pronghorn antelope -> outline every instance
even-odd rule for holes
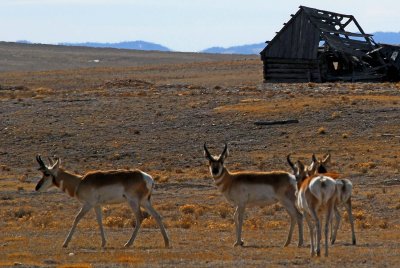
[[[303,214],[309,227],[311,247],[310,252],[312,257],[316,253],[319,257],[321,252],[320,246],[321,240],[321,226],[323,215],[325,213],[325,228],[324,232],[325,240],[325,256],[328,256],[328,242],[329,224],[331,220],[337,196],[337,185],[334,179],[330,177],[318,174],[313,175],[309,176],[309,173],[314,174],[315,170],[308,170],[306,166],[301,161],[297,161],[297,164],[293,164],[290,160],[290,155],[288,155],[287,159],[295,174],[297,182],[297,191],[296,193],[297,199],[296,203],[297,207]]]
[[[104,247],[106,243],[102,222],[102,218],[101,205],[113,203],[117,203],[128,202],[135,215],[136,221],[136,225],[131,237],[125,245],[125,248],[133,244],[143,219],[141,214],[140,207],[144,207],[151,216],[157,221],[162,233],[166,247],[169,247],[169,239],[161,219],[161,217],[151,205],[150,199],[154,185],[154,182],[151,176],[139,170],[130,171],[126,170],[94,171],[88,173],[83,176],[77,175],[67,171],[60,167],[60,158],[54,162],[50,159],[50,166],[46,166],[39,154],[36,159],[39,164],[39,170],[44,174],[36,186],[36,191],[45,191],[54,185],[71,196],[76,198],[83,204],[73,223],[73,225],[64,242],[62,247],[67,247],[70,241],[78,223],[89,210],[93,208],[99,225],[102,241],[101,246]]]
[[[347,179],[342,179],[333,177],[338,185],[338,192],[337,203],[334,208],[335,214],[335,219],[336,219],[331,237],[331,243],[334,244],[336,239],[337,232],[340,224],[341,218],[341,214],[339,210],[338,211],[338,206],[343,204],[346,208],[349,220],[351,226],[352,238],[352,244],[356,246],[356,238],[355,233],[354,222],[352,214],[352,209],[351,200],[352,190],[353,186],[351,181]],[[321,160],[317,159],[313,153],[312,158],[312,162],[310,166],[310,170],[317,170],[317,173],[322,174],[327,173],[327,165],[330,159],[330,154],[325,155]]]
[[[296,222],[298,226],[299,236],[298,246],[303,246],[303,225],[302,216],[295,206],[295,197],[296,181],[294,176],[284,171],[262,172],[256,172],[250,171],[244,172],[229,172],[224,165],[224,161],[228,155],[227,143],[225,145],[224,150],[218,157],[212,156],[204,143],[204,154],[209,163],[209,167],[211,174],[214,179],[216,184],[226,199],[236,207],[234,215],[234,219],[236,231],[236,241],[233,246],[243,246],[244,243],[241,237],[242,228],[244,217],[245,208],[249,206],[268,205],[278,202],[286,209],[290,217],[290,229],[284,246],[289,245]]]

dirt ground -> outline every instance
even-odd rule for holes
[[[396,267],[400,259],[400,84],[389,83],[273,84],[262,83],[262,62],[255,56],[219,55],[192,53],[171,53],[24,45],[0,43],[0,251],[0,266],[115,267],[126,266],[149,267],[276,267],[285,266]],[[308,230],[305,226],[305,247],[297,248],[297,231],[290,246],[282,248],[289,227],[287,214],[279,204],[248,209],[243,234],[246,247],[234,248],[233,207],[221,196],[209,173],[203,153],[204,141],[213,154],[220,154],[226,141],[230,152],[225,165],[231,170],[289,170],[285,155],[310,162],[312,152],[320,156],[328,152],[332,155],[330,169],[337,171],[353,181],[353,213],[356,220],[357,246],[351,245],[350,227],[345,214],[336,244],[330,247],[330,257],[310,258]],[[80,204],[58,189],[36,194],[34,187],[40,176],[35,159],[36,154],[60,157],[64,168],[80,174],[97,169],[138,168],[152,175],[157,183],[151,200],[162,216],[171,239],[172,248],[164,248],[161,234],[153,219],[147,218],[132,248],[122,248],[132,232],[133,216],[126,204],[103,207],[107,246],[103,249],[94,213],[90,212],[80,223],[68,249],[61,247]],[[257,127],[256,121],[297,119],[300,123]]]

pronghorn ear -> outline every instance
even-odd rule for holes
[[[38,161],[39,166],[38,170],[41,171],[46,171],[47,169],[47,168],[43,160],[42,159],[40,154],[37,154],[36,157],[37,163]]]
[[[48,157],[48,160],[50,164],[50,166],[52,166],[56,163],[54,162],[59,158],[55,155],[52,157]]]
[[[56,157],[55,158],[56,161],[50,169],[49,167],[49,171],[53,174],[51,175],[56,176],[58,171],[58,169],[60,166],[61,162],[60,158]]]
[[[213,160],[213,158],[207,148],[206,143],[204,143],[204,155],[207,160]]]
[[[229,155],[228,146],[227,148],[227,143],[225,143],[224,149],[219,158],[219,160],[220,160],[224,161]]]
[[[319,167],[318,162],[314,162],[309,166],[307,168],[307,172],[310,174],[315,174]]]
[[[312,155],[312,161],[315,163],[319,162],[318,161],[314,153]]]
[[[299,170],[300,171],[304,171],[305,167],[305,166],[299,159],[297,162],[297,167]]]
[[[330,157],[331,157],[330,153],[327,153],[324,157],[323,161],[322,159],[322,164],[324,165],[328,163],[330,161]]]
[[[59,167],[61,163],[61,159],[58,157],[54,157],[54,161],[55,159],[56,161],[53,166],[53,169],[54,167],[59,168]]]

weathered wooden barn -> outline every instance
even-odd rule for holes
[[[353,16],[301,6],[300,5],[298,12],[290,19],[271,41],[267,41],[267,46],[260,52],[263,63],[264,82],[315,82],[338,81],[399,81],[400,75],[400,47],[375,43],[371,35],[365,33],[357,21]]]

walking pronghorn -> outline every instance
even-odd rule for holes
[[[297,161],[297,164],[293,164],[290,159],[290,155],[287,155],[287,161],[292,168],[296,177],[297,183],[297,188],[296,195],[297,199],[296,203],[297,207],[303,214],[309,227],[311,248],[310,251],[311,256],[315,255],[320,256],[320,245],[322,234],[321,225],[324,213],[325,215],[325,226],[324,230],[325,242],[325,256],[328,256],[328,239],[329,227],[337,197],[337,184],[333,178],[319,174],[315,174],[318,167],[315,164],[312,169],[307,168],[301,161]]]
[[[338,173],[336,176],[332,176],[336,181],[338,185],[338,193],[337,202],[334,207],[335,217],[336,220],[333,228],[332,229],[333,231],[331,235],[331,243],[334,244],[336,239],[338,229],[340,224],[341,218],[341,214],[337,206],[344,205],[348,215],[351,228],[352,236],[352,244],[356,246],[356,238],[355,234],[354,221],[352,213],[352,205],[351,200],[353,184],[349,179],[341,179]],[[310,170],[316,170],[318,174],[323,174],[328,173],[327,169],[327,165],[330,160],[330,154],[326,154],[321,160],[317,159],[313,153],[312,158],[312,162],[310,166]]]
[[[125,247],[132,245],[140,228],[143,218],[139,207],[144,207],[149,214],[155,219],[159,226],[164,239],[165,247],[169,247],[169,239],[160,216],[152,206],[150,200],[154,184],[152,177],[144,172],[139,170],[125,170],[93,171],[88,173],[83,176],[77,175],[67,171],[60,167],[60,158],[54,162],[50,159],[50,166],[46,166],[39,154],[36,159],[39,164],[39,170],[44,174],[36,186],[36,191],[45,191],[54,185],[71,196],[76,198],[83,204],[73,223],[73,225],[64,242],[62,247],[67,247],[70,241],[78,223],[89,210],[94,209],[100,230],[102,241],[101,246],[104,247],[106,243],[102,222],[102,217],[101,206],[105,204],[128,202],[135,215],[136,223],[132,236],[125,245]]]
[[[236,172],[231,172],[224,166],[224,162],[228,154],[228,149],[226,144],[221,154],[217,157],[212,156],[204,143],[204,154],[209,163],[209,168],[217,186],[228,201],[233,204],[236,208],[234,215],[235,226],[236,230],[236,241],[233,246],[243,246],[244,242],[241,238],[242,227],[244,218],[245,207],[252,206],[269,205],[278,202],[286,209],[290,217],[290,229],[284,246],[288,246],[291,241],[293,231],[297,221],[299,233],[298,247],[302,246],[303,242],[303,227],[302,216],[296,208],[295,201],[296,179],[293,175],[283,171],[261,172],[248,171]]]

